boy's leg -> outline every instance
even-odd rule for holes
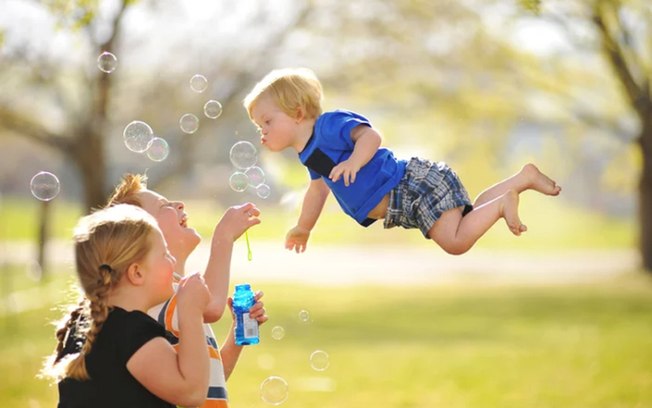
[[[473,205],[476,207],[480,206],[504,194],[510,190],[520,193],[526,190],[531,189],[547,195],[558,195],[561,189],[556,183],[540,171],[535,165],[530,163],[525,165],[518,173],[490,187],[482,192],[476,199]]]
[[[509,228],[515,235],[519,235],[527,229],[522,223],[518,215],[518,207],[519,197],[517,191],[509,190],[501,195],[475,208],[462,218],[462,208],[457,208],[446,211],[435,223],[428,233],[429,237],[442,247],[449,254],[461,254],[469,250],[481,236],[485,234],[500,218],[505,218]]]

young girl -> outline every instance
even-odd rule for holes
[[[181,281],[177,297],[181,333],[177,352],[166,339],[164,328],[146,314],[147,310],[169,298],[173,292],[173,273],[176,261],[170,254],[164,239],[154,219],[139,207],[124,204],[98,211],[81,219],[74,232],[76,267],[79,284],[83,290],[85,299],[56,334],[59,342],[45,373],[59,381],[59,407],[173,407],[177,404],[187,406],[197,406],[203,402],[208,384],[208,362],[202,325],[202,316],[209,300],[208,289],[199,275],[193,275]]]
[[[287,233],[285,247],[290,250],[304,252],[311,231],[319,217],[328,194],[331,190],[343,210],[360,224],[366,227],[378,219],[384,219],[384,227],[419,228],[425,237],[434,241],[450,254],[460,254],[468,251],[483,234],[500,218],[504,218],[512,233],[519,235],[526,230],[518,215],[519,193],[529,189],[548,195],[558,195],[561,188],[532,164],[525,165],[520,172],[490,187],[471,202],[465,189],[454,171],[443,162],[435,162],[415,157],[408,161],[396,159],[391,151],[381,146],[381,136],[363,115],[344,110],[322,113],[322,87],[314,72],[304,68],[275,70],[266,75],[245,98],[244,103],[250,118],[260,131],[262,144],[272,151],[280,151],[291,146],[298,153],[300,161],[307,167],[311,178],[311,183],[305,195],[298,224]]]

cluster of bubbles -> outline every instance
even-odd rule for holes
[[[195,115],[191,113],[186,113],[179,119],[179,125],[182,131],[187,134],[193,134],[199,129],[199,118]],[[205,116],[210,119],[217,119],[222,115],[223,109],[222,105],[218,100],[210,99],[203,105],[203,111]],[[191,90],[197,93],[203,93],[208,87],[208,80],[204,75],[196,74],[191,77],[189,82]]]
[[[145,122],[136,120],[131,122],[124,128],[123,137],[125,146],[131,151],[137,153],[145,153],[149,159],[153,161],[158,162],[165,160],[169,154],[169,145],[165,139],[155,136],[151,127]]]
[[[257,151],[253,144],[247,141],[239,141],[232,146],[229,154],[231,162],[238,169],[232,173],[229,179],[229,184],[232,189],[237,192],[243,192],[249,187],[254,188],[259,198],[265,199],[271,194],[271,188],[265,182],[266,180],[264,171],[260,167],[256,166],[258,160]]]
[[[260,385],[260,395],[262,400],[268,404],[273,405],[280,405],[288,399],[289,391],[289,387],[287,381],[282,377],[274,375],[266,378]],[[328,369],[330,365],[330,356],[326,351],[318,349],[310,353],[309,360],[310,367],[315,371],[322,372]],[[274,340],[281,341],[285,336],[285,330],[282,326],[278,325],[271,328],[271,335]],[[308,324],[312,322],[310,312],[304,309],[299,311],[298,316],[299,321],[304,324]]]
[[[60,193],[60,182],[55,174],[45,171],[41,171],[32,177],[30,184],[30,191],[34,197],[41,201],[49,201],[55,198]]]

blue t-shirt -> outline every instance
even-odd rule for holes
[[[351,132],[355,127],[360,125],[371,126],[370,122],[364,117],[354,112],[342,110],[324,113],[317,118],[312,135],[305,147],[299,154],[300,161],[308,168],[311,179],[315,180],[321,177],[331,190],[343,210],[363,226],[367,226],[376,221],[367,218],[368,213],[376,206],[389,191],[397,185],[405,173],[406,161],[396,159],[391,151],[385,148],[379,148],[371,160],[360,169],[356,176],[356,181],[346,188],[342,176],[335,184],[328,177],[333,167],[350,157],[354,148],[354,143],[351,137]]]

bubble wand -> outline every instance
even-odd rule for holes
[[[252,253],[250,245],[250,243],[248,235],[248,231],[245,231],[245,237],[247,248],[247,257],[248,261],[252,261]]]

